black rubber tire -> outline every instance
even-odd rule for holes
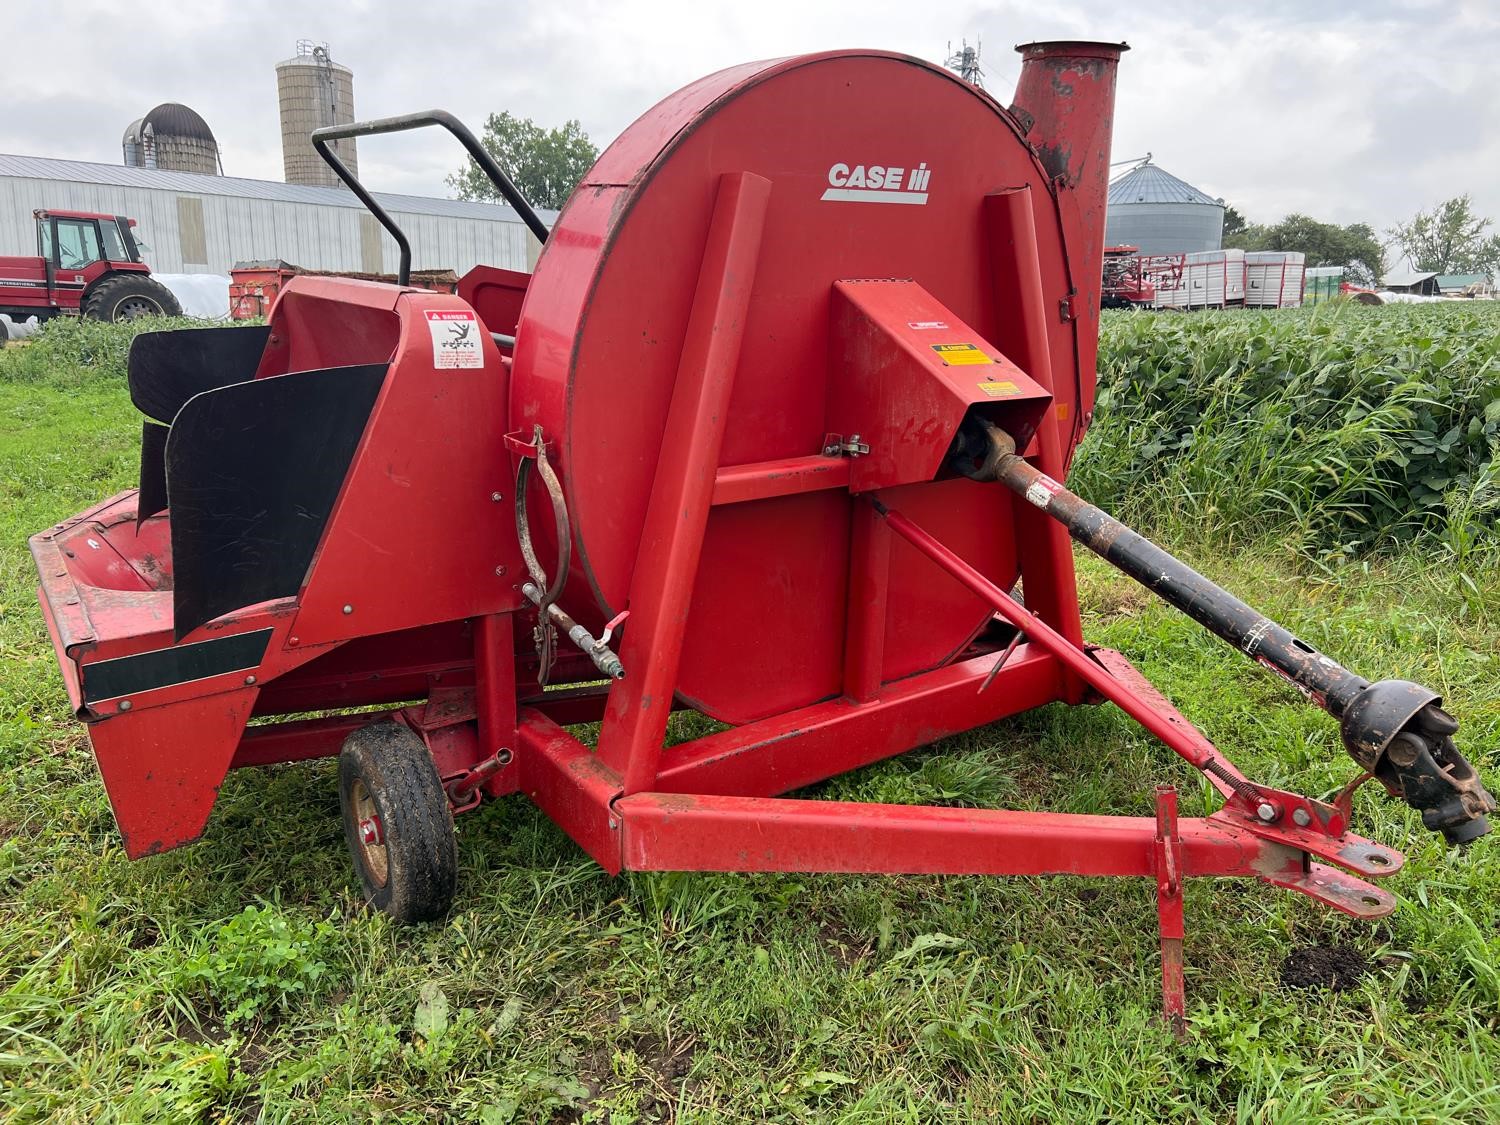
[[[451,809],[427,748],[413,732],[394,722],[378,722],[357,730],[346,739],[339,757],[339,789],[345,836],[367,901],[402,925],[432,921],[445,915],[453,902],[457,873],[457,848]],[[371,811],[378,816],[381,839],[377,845],[364,842],[362,823]]]
[[[89,290],[82,303],[82,315],[96,320],[111,321],[126,320],[145,315],[175,317],[183,315],[176,297],[163,285],[147,276],[125,273],[111,275],[102,279]]]

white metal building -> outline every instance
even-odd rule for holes
[[[347,189],[36,157],[0,154],[0,254],[35,254],[34,209],[75,210],[124,215],[137,220],[136,238],[145,245],[144,260],[157,272],[227,274],[236,261],[280,259],[313,270],[395,273],[399,259],[395,243]],[[416,269],[452,269],[461,275],[478,263],[529,272],[541,247],[513,210],[505,205],[376,193],[376,198],[408,235]],[[538,212],[550,226],[556,212]]]

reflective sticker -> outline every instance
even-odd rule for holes
[[[973,343],[931,344],[930,346],[935,353],[948,365],[989,365],[995,362]]]
[[[981,382],[977,385],[988,397],[1009,397],[1021,394],[1020,388],[1012,381],[993,381],[991,382]]]
[[[915,321],[907,322],[910,329],[917,330],[940,330],[950,328],[947,322],[939,320],[929,320],[927,321]]]
[[[483,368],[485,364],[481,338],[481,327],[476,314],[468,310],[425,310],[424,314],[431,334],[434,366],[439,369],[472,368]]]

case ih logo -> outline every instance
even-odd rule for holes
[[[891,166],[836,163],[828,171],[828,187],[820,198],[825,201],[866,202],[923,205],[927,200],[927,190],[931,172],[924,162],[912,169]]]

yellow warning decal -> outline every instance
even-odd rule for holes
[[[976,346],[970,343],[930,344],[933,351],[947,364],[952,366],[963,365],[989,365],[995,362]]]
[[[1012,381],[994,381],[992,382],[981,382],[977,385],[988,397],[1007,397],[1021,394],[1020,388]]]

